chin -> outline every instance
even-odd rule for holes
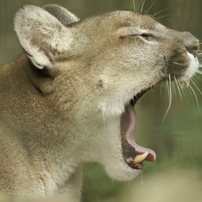
[[[106,165],[104,165],[106,171],[110,178],[111,178],[118,181],[130,181],[136,178],[141,172],[141,170],[131,168],[131,167],[126,164],[124,160],[120,161],[117,161],[117,163],[114,159],[114,161],[112,161]]]

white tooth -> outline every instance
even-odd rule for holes
[[[136,163],[140,163],[144,161],[148,155],[148,152],[146,152],[140,155],[137,155],[134,160]]]

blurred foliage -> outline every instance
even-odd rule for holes
[[[187,169],[194,172],[202,169],[202,100],[202,96],[198,89],[192,83],[191,87],[183,89],[180,94],[176,87],[172,87],[173,95],[172,105],[163,123],[163,118],[169,105],[167,93],[168,89],[165,87],[156,87],[139,101],[136,107],[138,119],[137,129],[135,135],[136,139],[143,145],[156,151],[157,155],[157,159],[155,163],[151,163],[145,162],[143,174],[144,179],[162,170],[171,169]],[[119,9],[134,9],[134,5],[133,0],[51,0],[6,0],[0,0],[0,25],[1,29],[0,34],[0,65],[15,59],[22,51],[13,30],[13,16],[17,9],[26,3],[30,3],[41,6],[50,3],[55,3],[67,8],[81,18]],[[202,0],[146,0],[144,6],[144,10],[148,10],[153,3],[149,13],[154,14],[160,21],[171,28],[179,30],[188,30],[200,39],[202,39],[201,20],[202,16],[201,12],[202,4]],[[115,201],[124,201],[126,196],[122,193],[128,193],[128,190],[132,183],[123,183],[113,181],[107,177],[105,172],[101,166],[96,164],[91,164],[86,166],[84,173],[84,188],[83,201],[88,202],[111,202],[113,197],[120,193],[124,196],[119,199],[115,197]],[[201,77],[198,73],[193,80],[196,84],[202,91]],[[166,184],[167,174],[165,173],[160,176],[163,181],[165,177],[165,183],[161,182],[161,186],[164,186],[165,190],[171,186]],[[136,9],[141,8],[141,4],[144,0],[135,0],[135,5]],[[157,184],[159,178],[153,177],[150,183],[150,187]],[[141,175],[139,180],[135,181],[133,187],[140,187],[140,181],[142,181]],[[146,196],[150,193],[149,188],[142,194]],[[170,174],[174,181],[175,175]],[[193,87],[195,94],[191,91]],[[180,198],[179,202],[185,200]],[[201,176],[197,178],[201,181]],[[197,194],[192,193],[194,197]],[[174,185],[177,182],[173,181]]]

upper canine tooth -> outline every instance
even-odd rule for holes
[[[137,155],[134,160],[136,163],[140,163],[144,161],[148,155],[148,152],[146,152],[140,155]]]

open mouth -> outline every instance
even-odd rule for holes
[[[141,92],[134,96],[132,100],[127,104],[125,106],[125,110],[121,117],[121,128],[122,148],[123,156],[125,161],[127,165],[133,169],[143,169],[143,161],[147,161],[154,162],[156,159],[156,155],[154,151],[148,148],[143,147],[138,144],[135,139],[134,135],[136,124],[136,116],[135,112],[134,107],[136,103],[147,91],[151,89],[151,87],[141,91]],[[179,59],[171,60],[171,65],[167,68],[169,71],[167,74],[171,77],[173,76],[174,78],[187,84],[189,80],[197,71],[199,67],[198,61],[196,57],[200,48],[198,41],[197,39],[192,47],[186,47],[187,50],[185,56],[185,59]],[[184,57],[181,53],[180,56]],[[178,68],[180,64],[181,68]],[[184,63],[181,61],[185,61]]]
[[[142,163],[144,160],[152,162],[154,162],[156,158],[156,155],[154,151],[150,149],[140,146],[135,140],[134,135],[136,124],[136,116],[134,108],[135,104],[140,97],[146,93],[149,89],[146,89],[140,93],[135,96],[130,102],[130,103],[125,106],[125,112],[122,114],[121,119],[121,126],[122,146],[124,159],[125,161],[128,165],[129,166],[134,169],[142,169],[143,167],[143,163]]]

